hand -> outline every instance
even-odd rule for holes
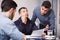
[[[49,28],[49,25],[46,25],[45,30],[46,32]]]
[[[47,33],[44,33],[40,36],[43,38],[45,38],[46,34]]]
[[[22,40],[26,40],[26,36],[23,36]]]

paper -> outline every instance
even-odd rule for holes
[[[39,37],[28,35],[26,35],[26,38],[41,38]]]
[[[31,35],[31,36],[35,36],[39,37],[40,36],[44,33],[44,29],[40,29],[42,30],[34,30]]]

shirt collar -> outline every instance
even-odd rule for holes
[[[24,24],[21,19],[21,17],[18,19],[21,24]],[[25,24],[28,24],[29,18],[27,18],[27,23]]]

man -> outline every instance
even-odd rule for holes
[[[32,20],[34,23],[37,18],[38,18],[40,22],[40,29],[41,29],[45,28],[46,32],[48,29],[53,30],[54,30],[55,24],[55,17],[54,12],[51,8],[51,3],[48,1],[44,1],[41,6],[42,7],[38,6],[34,9],[33,14]]]
[[[31,34],[33,30],[37,30],[38,29],[34,23],[28,18],[28,9],[25,7],[21,7],[19,10],[19,12],[20,18],[14,22],[19,30],[20,31],[26,35],[31,35]]]
[[[2,13],[1,11],[0,14],[0,40],[9,40],[11,38],[13,40],[25,40],[25,37],[23,33],[22,35],[22,33],[18,31],[17,27],[15,25],[11,20],[13,18],[15,10],[16,10],[17,4],[12,0],[3,0],[1,4]]]

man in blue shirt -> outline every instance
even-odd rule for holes
[[[45,28],[46,30],[51,29],[49,30],[54,30],[55,26],[55,16],[54,12],[51,8],[51,3],[48,1],[44,1],[41,6],[38,6],[34,9],[32,19],[31,19],[34,23],[37,18],[38,18],[40,22],[40,29],[41,29]]]
[[[36,25],[28,18],[28,9],[25,7],[21,7],[19,10],[19,12],[20,18],[14,22],[19,30],[20,31],[26,35],[31,35],[31,34],[33,30],[37,30],[38,29]]]
[[[17,27],[15,25],[11,20],[13,17],[15,10],[17,6],[17,5],[14,1],[10,0],[3,0],[1,4],[2,13],[1,11],[0,14],[0,40],[10,40],[10,38],[13,40],[25,40],[25,37],[23,33],[22,35],[22,33],[18,31]]]
[[[44,1],[41,6],[42,7],[38,6],[34,9],[33,14],[32,20],[34,23],[37,18],[40,20],[40,29],[47,28],[53,30],[55,26],[55,16],[54,11],[49,7],[51,7],[51,3],[48,1]],[[49,27],[48,28],[48,26],[49,26]]]

